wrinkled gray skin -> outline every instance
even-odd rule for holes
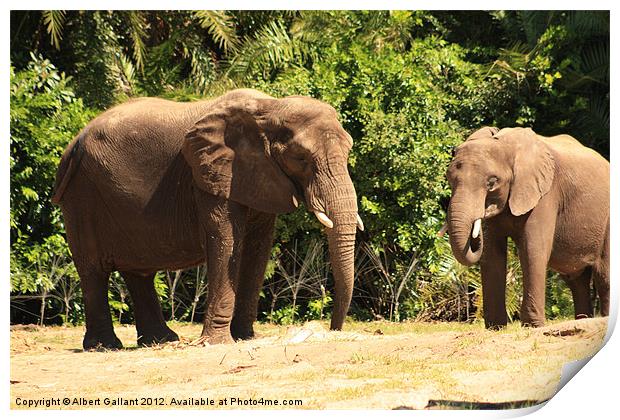
[[[353,262],[357,209],[356,194],[347,169],[347,157],[353,141],[338,122],[336,111],[328,105],[308,97],[290,97],[276,99],[257,91],[245,89],[232,91],[216,100],[181,103],[152,98],[137,99],[110,109],[89,123],[66,149],[58,171],[54,201],[62,207],[68,241],[81,281],[86,313],[85,349],[101,346],[109,348],[123,347],[113,331],[107,294],[109,274],[117,269],[126,281],[134,307],[139,345],[177,340],[178,336],[166,326],[152,280],[158,270],[187,268],[208,262],[208,295],[202,336],[210,343],[223,343],[252,337],[258,299],[272,245],[275,214],[294,211],[298,201],[304,202],[309,211],[324,213],[334,226],[326,229],[335,284],[334,308],[331,329],[341,329],[350,303],[353,284]]]
[[[447,220],[452,251],[459,262],[468,266],[480,261],[482,280],[485,324],[489,329],[505,326],[507,322],[505,301],[507,238],[511,237],[516,243],[523,273],[523,298],[520,315],[522,324],[538,327],[545,323],[545,284],[547,267],[557,270],[568,283],[572,291],[576,318],[593,316],[590,288],[593,281],[600,299],[601,314],[607,317],[609,310],[609,163],[595,151],[585,147],[568,135],[545,137],[535,134],[531,129],[515,128],[501,129],[485,127],[474,133],[457,149],[447,174],[452,191]],[[474,239],[476,219],[482,219],[482,233]]]

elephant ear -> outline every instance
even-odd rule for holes
[[[530,128],[514,128],[501,130],[497,135],[498,140],[513,143],[514,151],[513,178],[509,200],[509,206],[512,214],[518,216],[526,213],[534,208],[542,197],[550,191],[553,182],[555,170],[555,161],[549,149],[536,135]]]
[[[481,138],[486,138],[495,136],[499,131],[499,129],[495,127],[489,127],[485,126],[477,130],[470,135],[466,140],[466,141],[475,140]]]
[[[195,124],[193,128],[186,134],[182,152],[191,168],[194,180],[199,188],[213,195],[230,199],[244,205],[263,212],[278,214],[295,210],[294,197],[296,189],[293,183],[270,156],[270,144],[257,122],[257,118],[264,119],[265,109],[276,99],[255,99],[238,102],[220,104]]]

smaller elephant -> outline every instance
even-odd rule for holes
[[[463,144],[456,147],[447,175],[452,192],[447,214],[447,228],[453,253],[459,262],[468,266],[480,261],[483,293],[483,309],[486,328],[504,327],[507,322],[505,299],[507,253],[507,237],[512,238],[516,244],[523,273],[523,296],[520,313],[521,323],[536,327],[544,325],[546,271],[549,267],[560,273],[571,289],[576,318],[594,316],[590,289],[593,282],[599,297],[601,314],[606,317],[609,312],[609,244],[610,240],[609,207],[609,161],[568,135],[544,137],[527,128],[503,128],[485,127],[473,133]]]

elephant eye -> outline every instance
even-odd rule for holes
[[[307,156],[303,153],[289,153],[284,159],[285,164],[292,172],[296,173],[305,172],[308,167],[308,160]]]
[[[306,157],[306,151],[299,147],[295,147],[295,144],[287,149],[283,155],[283,158],[287,160],[298,161],[304,161]]]
[[[307,160],[306,156],[302,155],[295,155],[290,157],[293,160],[294,164],[304,167],[308,164],[308,160]]]
[[[492,190],[497,184],[499,181],[498,177],[494,176],[492,176],[488,178],[487,183],[487,188],[488,190]]]

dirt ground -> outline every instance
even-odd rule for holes
[[[11,409],[31,408],[76,409],[92,408],[181,409],[254,409],[293,408],[309,409],[412,408],[462,408],[521,407],[549,399],[555,393],[563,364],[592,355],[601,347],[607,326],[606,317],[585,320],[557,322],[540,329],[527,329],[513,323],[501,332],[486,331],[481,324],[429,323],[347,323],[343,332],[329,332],[326,323],[314,322],[292,327],[257,325],[257,339],[229,345],[202,346],[191,343],[200,335],[200,325],[170,323],[171,327],[181,335],[181,342],[150,348],[137,348],[134,326],[116,326],[116,332],[127,348],[120,351],[82,352],[81,347],[83,327],[11,326]]]

